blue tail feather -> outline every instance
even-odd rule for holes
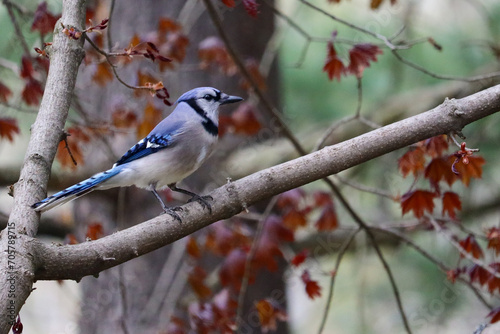
[[[32,207],[37,211],[45,211],[59,205],[65,203],[94,190],[98,185],[116,175],[121,171],[121,168],[112,168],[112,169],[96,174],[89,178],[79,183],[69,187],[32,205]]]

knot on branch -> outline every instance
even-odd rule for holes
[[[454,117],[462,117],[465,113],[464,111],[460,109],[459,105],[457,104],[456,99],[452,98],[451,99],[447,98],[446,98],[443,104],[443,106],[447,109],[449,114]]]

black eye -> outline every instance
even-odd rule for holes
[[[202,97],[208,101],[210,101],[214,99],[215,98],[211,95],[207,94]]]

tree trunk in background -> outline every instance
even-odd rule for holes
[[[165,331],[172,315],[184,316],[173,312],[186,287],[185,240],[180,240],[174,244],[101,273],[98,278],[85,277],[81,284],[83,290],[82,313],[80,323],[81,333],[157,333]],[[197,1],[175,0],[168,1],[146,0],[138,2],[133,0],[116,1],[115,9],[111,18],[111,30],[113,43],[122,49],[127,47],[134,33],[143,34],[156,29],[159,17],[166,17],[181,21],[190,42],[186,59],[175,71],[158,72],[156,63],[152,65],[146,60],[138,60],[127,66],[117,69],[126,82],[132,82],[137,68],[154,70],[170,92],[173,101],[183,92],[199,86],[214,86],[232,95],[247,96],[239,86],[239,77],[227,77],[217,73],[198,70],[197,48],[200,41],[210,36],[216,36],[215,30],[201,3]],[[75,220],[81,224],[97,222],[103,224],[106,234],[133,225],[157,215],[162,211],[152,193],[132,187],[131,188],[92,193],[75,202]],[[223,25],[243,59],[250,57],[260,59],[274,28],[272,12],[262,3],[258,18],[254,19],[247,15],[240,4],[233,10],[222,9]],[[94,119],[108,120],[115,105],[126,102],[128,106],[140,105],[133,101],[133,92],[114,81],[104,88],[94,88],[84,68],[80,77],[87,77],[88,85],[84,91],[77,92],[83,107]],[[273,296],[285,306],[285,288],[281,269],[274,274],[266,273],[247,289],[246,311],[243,317],[243,333],[259,333],[258,318],[249,312],[254,300]],[[194,191],[204,193],[211,189],[223,184],[227,175],[217,163],[224,159],[237,138],[230,138],[231,145],[223,138],[210,161],[184,182],[184,186]],[[112,138],[112,148],[117,156],[110,159],[108,154],[95,146],[92,150],[92,163],[86,164],[95,171],[108,167],[138,139],[120,135]],[[269,75],[267,91],[272,101],[278,101],[278,77],[275,65]],[[287,333],[287,326],[281,323],[277,333]],[[185,15],[191,5],[191,15],[203,10],[201,16]],[[88,226],[79,226],[80,232],[84,233]],[[233,107],[224,107],[221,112],[229,112]],[[165,117],[173,108],[165,108]],[[206,269],[212,264],[205,264]]]

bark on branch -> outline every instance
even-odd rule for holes
[[[216,221],[231,217],[259,201],[339,172],[400,148],[437,135],[461,131],[464,126],[500,110],[500,84],[493,87],[459,100],[447,100],[439,106],[422,114],[406,119],[310,154],[258,172],[214,190],[210,195],[214,198],[211,216],[196,203],[185,204],[180,214],[184,223],[180,224],[168,215],[163,215],[98,240],[75,245],[59,246],[45,244],[27,236],[22,236],[33,243],[34,256],[39,264],[35,273],[35,279],[40,280],[71,279],[78,280],[85,275],[96,275],[101,271],[112,267],[171,243],[196,231]]]
[[[14,321],[20,309],[31,292],[38,260],[34,255],[33,242],[38,230],[39,215],[30,208],[31,204],[39,198],[43,197],[50,173],[50,169],[67,116],[80,63],[84,56],[83,41],[70,39],[62,31],[61,22],[64,26],[73,27],[83,30],[85,15],[85,0],[64,0],[63,5],[62,17],[56,25],[50,57],[50,66],[44,94],[36,121],[31,128],[31,136],[18,182],[13,187],[14,205],[6,227],[0,234],[0,248],[2,252],[0,259],[0,333],[7,333]]]

